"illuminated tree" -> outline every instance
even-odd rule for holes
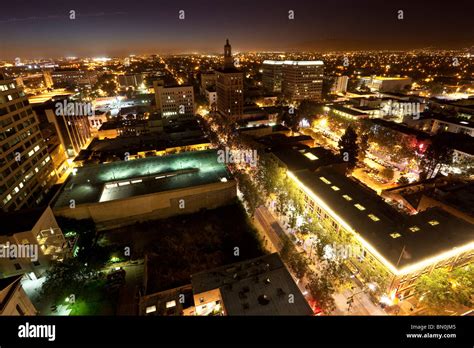
[[[451,135],[447,133],[441,133],[432,137],[431,143],[428,147],[423,156],[421,162],[423,167],[423,171],[424,175],[427,179],[435,177],[441,168],[445,165],[451,165],[453,158],[452,140],[453,140]]]
[[[319,277],[314,274],[312,274],[309,279],[307,286],[308,291],[309,291],[316,302],[322,308],[325,313],[330,313],[336,309],[334,298],[332,296],[334,293],[334,289],[330,281],[323,277]]]
[[[338,145],[341,157],[344,161],[348,163],[348,169],[352,169],[356,166],[359,149],[357,142],[357,135],[353,128],[350,125],[340,139]]]
[[[446,308],[462,306],[471,307],[474,305],[474,268],[471,264],[470,265],[457,269],[450,273],[448,268],[442,268],[436,269],[429,274],[426,274],[420,277],[415,286],[417,292],[421,303],[425,305],[432,313],[442,313]]]

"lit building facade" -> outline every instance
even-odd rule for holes
[[[35,206],[41,202],[46,194],[57,179],[46,144],[41,135],[37,118],[28,101],[22,89],[18,87],[14,80],[8,79],[0,74],[0,145],[1,149],[0,156],[0,206],[6,211]]]
[[[194,97],[193,86],[171,86],[167,87],[160,85],[158,81],[155,81],[154,84],[156,104],[157,109],[161,112],[162,120],[194,118],[195,113]]]
[[[346,240],[356,252],[346,260],[345,264],[352,274],[363,283],[374,282],[390,301],[397,299],[407,299],[415,294],[415,283],[419,277],[441,267],[458,268],[473,262],[474,254],[473,225],[448,213],[441,209],[435,208],[413,215],[404,214],[391,207],[377,196],[369,194],[341,174],[325,167],[314,172],[306,170],[294,172],[287,171],[287,175],[293,180],[303,195],[307,212],[325,229]]]
[[[0,316],[33,316],[37,314],[37,311],[28,296],[23,289],[21,283],[21,276],[15,276],[0,280]]]
[[[243,115],[243,73],[234,66],[231,47],[227,39],[224,49],[224,64],[222,68],[216,70],[216,83],[217,105],[217,111],[221,114],[227,117],[238,118]]]
[[[321,61],[299,61],[287,60],[283,61],[265,60],[263,63],[263,84],[268,91],[275,92],[282,92],[290,101],[315,100],[321,99],[324,73],[324,63]]]

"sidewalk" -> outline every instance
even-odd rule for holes
[[[334,294],[334,298],[336,306],[336,310],[331,313],[333,315],[387,315],[387,313],[380,307],[373,303],[368,294],[361,292],[362,289],[352,281],[353,291],[348,289],[344,290],[339,293]],[[291,233],[285,226],[286,223],[280,219],[266,207],[261,206],[260,209],[265,212],[266,221],[272,219],[271,226],[278,224],[282,231],[287,235]],[[304,246],[298,246],[294,244],[295,249],[299,252],[305,252],[308,260],[310,261],[309,267],[316,275],[319,271],[314,256],[311,260],[309,257],[309,251],[304,248]],[[350,311],[347,310],[349,305],[347,303],[348,298],[356,293],[359,293],[353,297],[355,298]],[[305,279],[302,279],[298,284],[303,293],[305,291],[304,287],[306,283]]]

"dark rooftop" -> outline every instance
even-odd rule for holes
[[[191,279],[194,295],[214,289],[219,289],[222,297],[223,305],[228,315],[313,315],[312,310],[277,253],[276,253],[224,266],[192,275]],[[294,304],[287,300],[290,294],[294,295]]]
[[[299,170],[308,169],[312,171],[320,167],[338,163],[343,163],[339,156],[334,155],[331,151],[321,147],[318,147],[306,149],[295,149],[289,146],[282,146],[273,150],[272,153],[282,162],[283,162],[290,171],[294,172]]]

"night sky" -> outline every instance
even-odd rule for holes
[[[226,37],[230,39],[234,51],[264,50],[273,51],[314,50],[320,51],[339,50],[389,49],[406,49],[430,47],[443,48],[460,48],[474,45],[474,0],[445,1],[433,0],[404,0],[398,1],[376,0],[272,0],[179,0],[167,1],[153,0],[37,1],[2,1],[0,12],[0,59],[53,57],[64,56],[122,56],[130,54],[155,53],[220,52]],[[69,10],[76,10],[76,20],[69,20]],[[295,20],[288,20],[288,10],[295,10]],[[185,9],[185,20],[178,20],[178,12]],[[397,12],[404,9],[404,20],[397,20]]]

